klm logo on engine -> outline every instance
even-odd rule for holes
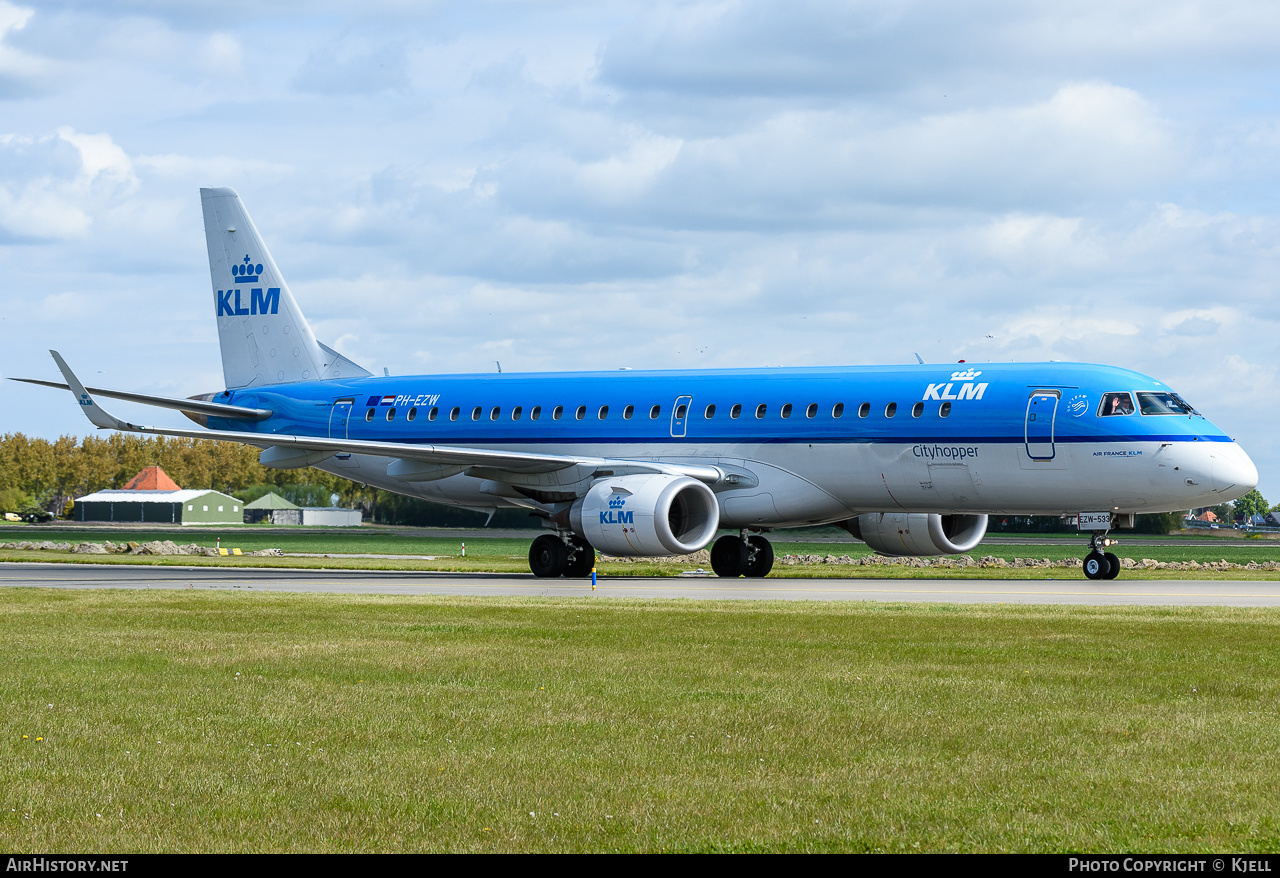
[[[615,494],[609,498],[608,504],[611,511],[599,513],[599,524],[633,524],[633,512],[624,510],[625,502],[625,497]]]
[[[254,264],[250,256],[246,254],[241,262],[231,267],[232,281],[236,288],[217,291],[217,316],[242,316],[274,314],[278,313],[281,288],[273,287],[264,290],[260,287],[253,287],[248,290],[248,299],[246,303],[238,286],[242,284],[246,285],[258,282],[263,272],[263,264]]]
[[[952,373],[950,382],[944,382],[928,385],[922,398],[924,400],[981,400],[989,383],[978,383],[974,380],[983,373],[971,369],[964,371],[959,371]],[[955,390],[956,384],[960,385],[958,390]]]

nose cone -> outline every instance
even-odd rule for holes
[[[1235,443],[1224,443],[1214,448],[1211,469],[1211,477],[1214,491],[1222,496],[1223,501],[1238,499],[1257,487],[1258,473],[1255,465],[1246,453]]]

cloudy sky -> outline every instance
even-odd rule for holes
[[[1280,502],[1280,407],[1273,411],[1280,282],[1280,4],[1242,0],[815,2],[452,2],[292,0],[47,0],[0,3],[0,375],[56,378],[47,348],[59,348],[89,384],[181,396],[222,388],[198,187],[227,185],[239,191],[320,339],[376,372],[525,370],[889,363],[1063,359],[1121,364],[1165,380],[1240,441],[1258,463],[1264,495]],[[51,437],[90,429],[67,396],[0,382],[0,429]],[[121,414],[168,424],[167,415],[116,404]]]

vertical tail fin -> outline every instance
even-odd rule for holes
[[[236,192],[229,188],[200,189],[225,382],[228,389],[305,381],[368,376],[369,372],[318,342]]]

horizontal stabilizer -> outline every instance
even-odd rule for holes
[[[130,392],[109,390],[98,388],[85,388],[92,395],[116,399],[180,411],[184,413],[238,420],[262,421],[273,415],[270,409],[253,408],[217,403],[196,399],[184,399],[154,396]],[[37,379],[11,378],[9,380],[66,390],[72,389],[68,384]]]

